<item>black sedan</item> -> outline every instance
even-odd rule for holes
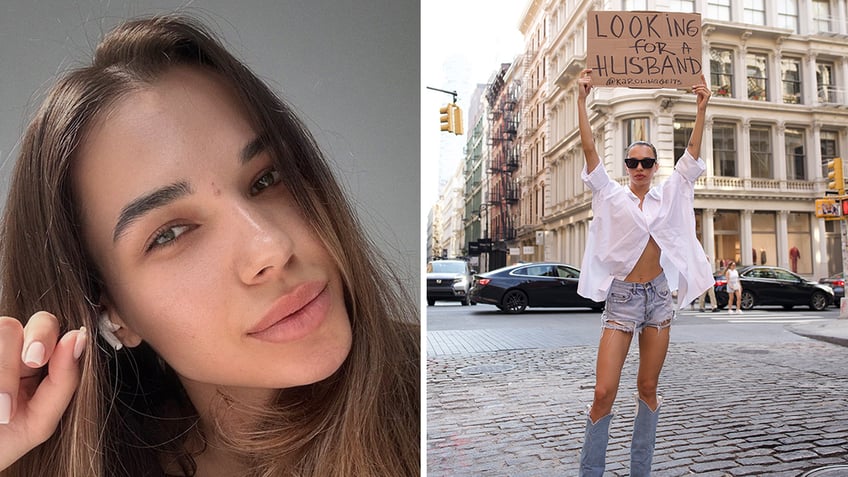
[[[779,305],[788,310],[796,306],[809,306],[811,310],[821,311],[834,302],[834,292],[829,286],[810,281],[784,268],[767,266],[747,266],[739,270],[740,282],[742,287],[741,308],[747,310],[760,305]],[[716,298],[720,307],[725,307],[729,301],[726,289],[726,281],[723,275],[717,275],[715,287]]]
[[[830,277],[826,278],[821,278],[818,283],[824,284],[829,286],[833,289],[834,293],[835,305],[839,307],[839,300],[845,296],[844,292],[845,290],[845,282],[843,273],[840,272]]]
[[[569,265],[554,263],[523,263],[502,268],[474,276],[474,284],[470,292],[471,302],[496,305],[501,311],[512,313],[521,313],[528,307],[587,307],[597,310],[603,309],[603,304],[583,297],[577,294],[577,286],[580,273],[579,269]]]

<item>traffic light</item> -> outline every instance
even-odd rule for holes
[[[842,164],[841,158],[835,158],[827,163],[828,173],[828,180],[827,189],[837,191],[840,196],[845,195],[845,189]]]
[[[454,132],[454,124],[453,103],[447,103],[449,104],[441,108],[440,109],[440,121],[441,131]]]
[[[449,103],[440,109],[440,123],[441,131],[451,132],[457,135],[463,134],[462,115],[461,109],[454,103]]]
[[[453,116],[454,130],[453,129],[454,134],[458,135],[462,135],[464,132],[463,127],[462,116],[462,112],[460,108],[455,104],[453,104],[453,108],[452,112]]]

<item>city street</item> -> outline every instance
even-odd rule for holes
[[[848,390],[848,348],[800,337],[786,330],[786,325],[834,320],[839,314],[835,308],[820,312],[774,309],[755,309],[740,315],[684,310],[672,328],[672,342],[660,382],[660,391],[665,400],[660,416],[653,476],[734,476],[751,475],[796,476],[828,465],[848,465],[848,408],[844,405]],[[440,303],[428,308],[427,447],[428,476],[524,476],[575,475],[585,423],[585,407],[591,400],[600,314],[585,310],[533,310],[521,315],[506,315],[485,304],[468,307]],[[635,408],[632,395],[635,390],[638,350],[634,345],[624,367],[608,451],[607,476],[628,476],[630,436]]]

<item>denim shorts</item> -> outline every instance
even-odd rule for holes
[[[646,327],[653,327],[659,330],[669,327],[676,314],[672,296],[665,275],[662,273],[649,282],[643,283],[628,282],[614,279],[608,292],[604,310],[602,317],[603,327],[632,333],[639,332]]]

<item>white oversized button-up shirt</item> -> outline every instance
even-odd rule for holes
[[[679,308],[683,308],[715,282],[703,249],[696,236],[693,205],[694,201],[694,182],[706,169],[702,159],[695,160],[687,150],[678,162],[673,173],[663,183],[650,189],[639,209],[639,198],[628,188],[610,179],[603,165],[599,164],[590,174],[584,165],[581,177],[593,193],[592,206],[593,213],[578,286],[578,294],[596,301],[605,300],[613,278],[624,279],[633,269],[652,236],[661,250],[660,261],[670,288],[678,291]]]

